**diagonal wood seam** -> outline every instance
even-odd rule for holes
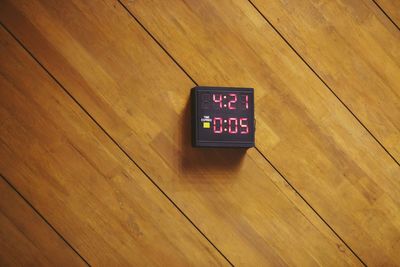
[[[247,0],[259,14],[267,23],[279,36],[289,47],[300,59],[317,77],[324,85],[336,98],[344,107],[356,120],[368,133],[378,144],[390,157],[396,164],[400,166],[400,164],[396,159],[386,148],[372,133],[356,115],[352,111],[339,97],[333,90],[311,66],[289,42],[268,19],[257,7],[251,0]]]
[[[372,1],[378,8],[391,22],[400,32],[400,26],[398,26],[395,22],[389,15],[376,1],[377,0],[372,0]]]
[[[45,224],[49,226],[52,231],[54,231],[57,236],[74,252],[87,266],[91,266],[85,258],[73,247],[55,227],[51,224],[49,222],[29,201],[24,197],[8,179],[1,173],[0,174],[0,178],[2,178],[11,189],[16,192],[19,197],[32,209],[35,214],[39,216],[39,217]]]

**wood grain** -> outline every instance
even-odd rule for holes
[[[360,265],[359,261],[266,161],[256,150],[193,149],[190,145],[190,123],[188,103],[190,89],[194,84],[155,43],[117,2],[85,1],[60,1],[56,3],[45,1],[40,4],[30,1],[3,2],[0,9],[3,22],[38,59],[143,169],[235,265],[258,266],[299,265],[325,265],[329,266]]]
[[[310,65],[335,93],[392,155],[399,162],[400,156],[400,33],[371,0],[339,1],[321,1],[317,2],[309,0],[305,1],[264,1],[254,0],[255,5],[294,48]]]
[[[133,2],[125,1],[126,5],[137,18],[194,80],[203,85],[246,86],[255,87],[257,129],[256,134],[256,145],[327,222],[368,265],[394,265],[400,262],[400,216],[400,168],[394,161],[279,36],[247,1],[144,1],[138,0]],[[388,73],[396,75],[397,65],[392,62],[396,56],[394,52],[392,57],[387,56]],[[380,36],[388,39],[388,44],[393,44],[393,35],[386,30]],[[387,81],[393,88],[396,77],[388,77]],[[387,101],[388,108],[399,103]],[[361,96],[376,97],[369,93]],[[391,109],[396,115],[400,110]],[[394,45],[391,51],[398,51]],[[394,140],[398,140],[398,136],[394,134]]]
[[[71,249],[35,211],[8,185],[4,179],[0,175],[0,266],[86,266],[85,262]]]
[[[398,29],[400,26],[400,1],[396,0],[375,0],[375,2],[380,6],[378,7],[382,8],[385,13],[389,16],[392,21],[397,27]]]
[[[179,266],[196,265],[200,266],[221,265],[229,265],[226,261],[130,160],[126,157],[80,108],[2,28],[0,32],[0,99],[0,171],[58,231],[91,265],[123,266]],[[19,210],[8,210],[15,217],[21,219]],[[56,248],[37,247],[40,249],[47,249],[46,253],[54,252]],[[2,202],[0,206],[8,207],[12,202]],[[7,246],[2,246],[0,250],[8,250]],[[28,249],[20,253],[29,253]],[[24,243],[19,249],[24,250]]]

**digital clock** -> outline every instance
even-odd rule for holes
[[[250,88],[211,87],[194,87],[191,92],[192,110],[192,142],[194,147],[253,147],[255,143],[254,96],[254,90]]]

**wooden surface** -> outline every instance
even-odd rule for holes
[[[71,248],[44,220],[33,208],[29,206],[21,196],[17,194],[11,186],[5,181],[3,177],[0,177],[0,266],[85,266],[86,264]]]
[[[400,33],[395,27],[370,0],[357,0],[346,2],[326,1],[318,2],[310,0],[302,1],[266,1],[254,0],[254,4],[258,7],[261,12],[275,27],[337,96],[354,114],[398,162],[400,161],[400,97],[399,93],[400,75]],[[339,13],[341,18],[337,19]]]
[[[326,87],[273,30],[257,12],[254,8],[244,1],[236,1],[234,5],[229,1],[193,1],[184,3],[180,1],[169,1],[163,5],[148,1],[135,1],[127,6],[132,12],[189,74],[196,81],[200,84],[232,85],[237,84],[257,87],[256,104],[257,130],[256,135],[257,147],[281,172],[316,210],[354,250],[357,255],[373,264],[393,264],[400,260],[398,238],[400,234],[400,226],[394,216],[399,213],[400,178],[400,168],[396,163],[358,122]],[[241,19],[230,19],[236,14]],[[399,132],[393,133],[399,138]],[[218,46],[223,44],[223,49]]]
[[[60,233],[90,264],[114,266],[119,265],[162,265],[166,262],[172,262],[180,266],[193,264],[206,265],[229,265],[226,261],[150,181],[112,142],[101,130],[82,110],[23,49],[3,28],[0,34],[2,40],[0,58],[1,79],[0,84],[1,117],[2,124],[0,141],[1,172],[15,187]],[[64,264],[73,264],[66,260]]]
[[[399,30],[400,26],[400,1],[396,0],[375,0],[375,2],[378,6],[388,17],[395,25]]]
[[[0,2],[1,38],[0,84],[1,88],[0,171],[81,257],[91,265],[235,265],[256,266],[309,265],[397,265],[400,261],[400,168],[397,162],[399,155],[399,32],[377,5],[366,0],[351,5],[338,1],[327,1],[316,6],[310,1],[287,1],[283,4],[277,1],[191,1],[40,1],[4,1]],[[190,147],[189,89],[196,84],[255,87],[256,96],[256,148],[247,150],[194,149]],[[28,247],[19,252],[29,259],[31,251]],[[39,245],[47,241],[34,239]]]

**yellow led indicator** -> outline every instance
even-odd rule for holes
[[[203,122],[203,128],[210,128],[210,122]]]

